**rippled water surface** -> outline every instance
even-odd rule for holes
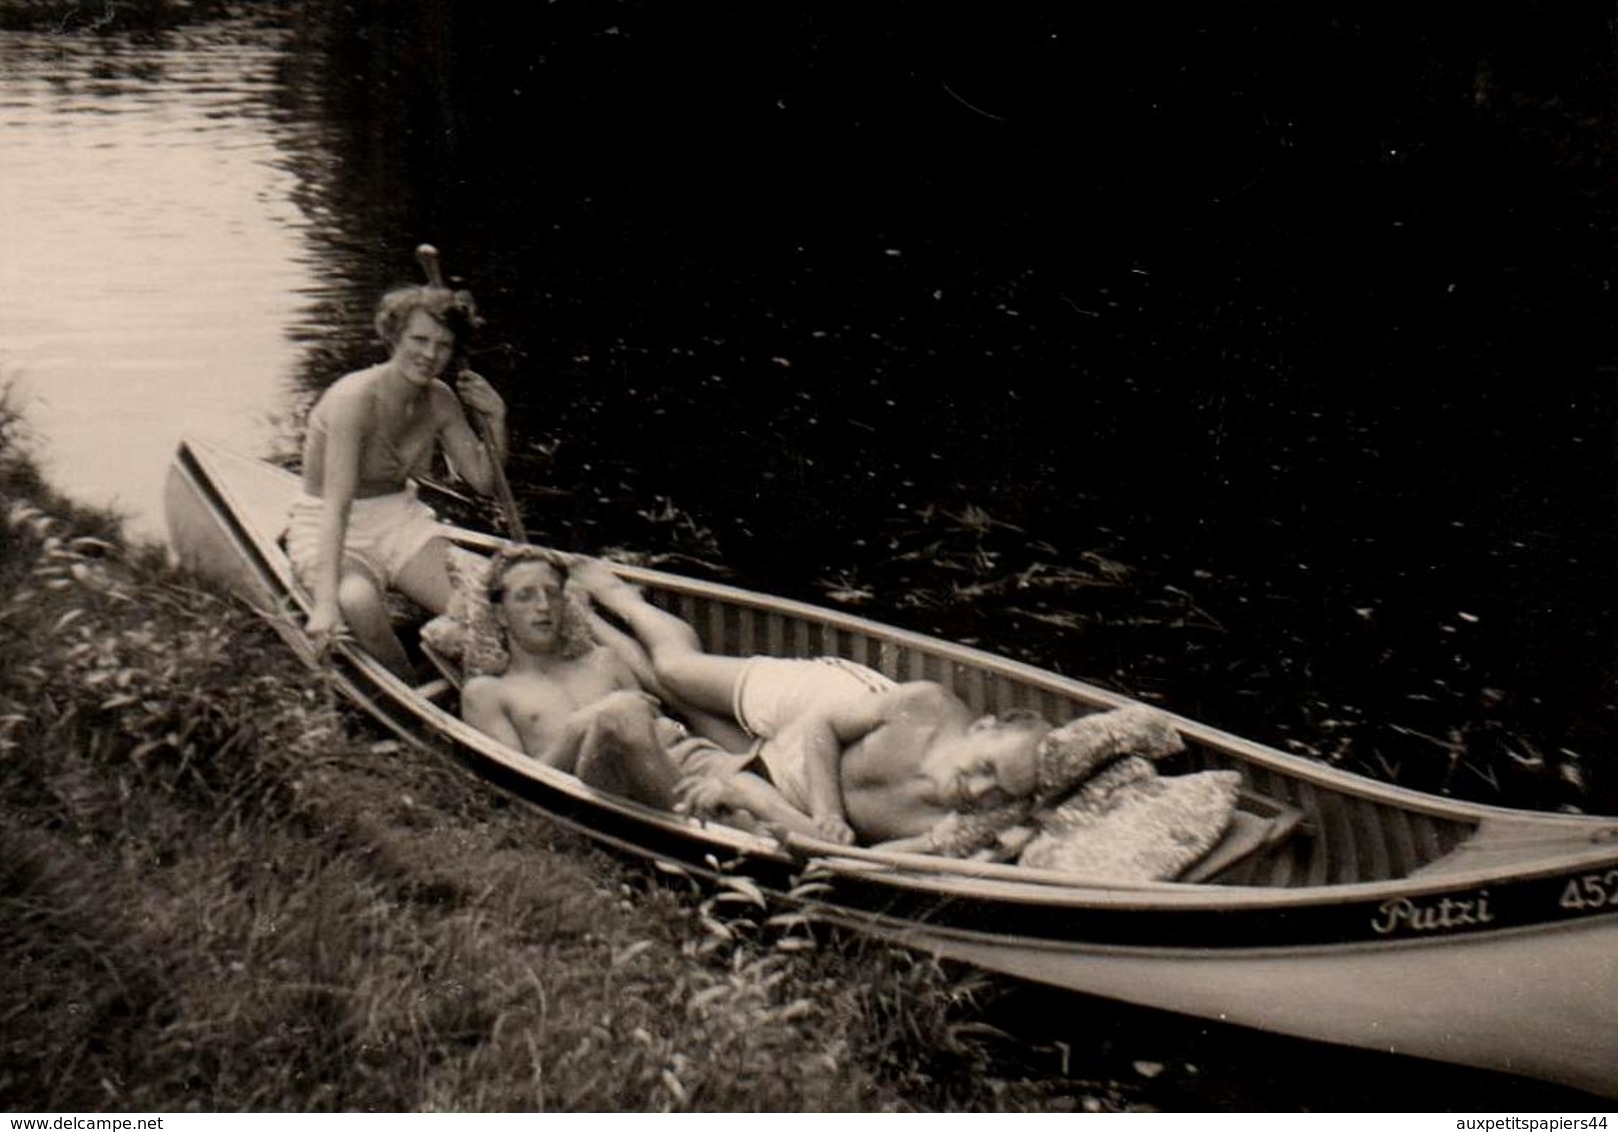
[[[274,431],[269,419],[283,411],[300,352],[290,337],[313,276],[287,156],[290,128],[277,120],[274,104],[281,36],[272,30],[228,23],[177,30],[156,43],[111,37],[0,33],[0,374],[12,379],[55,481],[72,494],[128,512],[136,529],[152,535],[161,531],[159,496],[164,466],[178,436],[192,430],[250,451],[263,451]]]

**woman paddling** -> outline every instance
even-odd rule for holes
[[[307,632],[322,654],[345,622],[363,648],[404,678],[411,677],[411,664],[392,629],[383,594],[392,587],[434,613],[444,612],[451,594],[445,544],[432,511],[416,498],[414,479],[430,470],[435,444],[441,444],[456,472],[481,494],[495,493],[506,448],[506,407],[501,397],[483,377],[463,370],[453,391],[440,377],[456,354],[465,350],[478,319],[469,293],[418,285],[389,292],[380,302],[374,325],[391,354],[386,362],[343,376],[323,393],[309,415],[303,458],[303,495],[291,508],[286,546],[299,578],[315,595]],[[491,451],[473,434],[461,401],[487,420]]]

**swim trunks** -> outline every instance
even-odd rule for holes
[[[352,501],[343,552],[345,566],[358,567],[370,575],[380,590],[390,588],[402,568],[433,539],[442,536],[444,528],[437,522],[433,510],[418,500],[413,489]],[[316,496],[302,495],[290,507],[286,541],[287,551],[299,580],[312,590],[319,561],[320,528],[325,502]]]
[[[810,809],[804,745],[791,734],[781,737],[790,725],[810,711],[824,710],[851,696],[864,697],[896,688],[895,681],[868,667],[840,657],[802,659],[752,657],[738,679],[733,696],[733,714],[744,730],[760,740],[753,752],[767,772],[765,776],[791,805],[807,813]]]
[[[746,756],[727,751],[711,740],[700,736],[690,736],[665,746],[665,751],[681,777],[725,777],[749,768],[745,765]]]

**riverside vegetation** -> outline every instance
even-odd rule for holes
[[[609,856],[483,783],[454,761],[391,742],[291,657],[261,617],[169,568],[159,548],[124,544],[117,519],[58,497],[17,443],[18,421],[0,420],[0,1004],[0,1105],[14,1110],[697,1109],[1114,1109],[1144,1102],[1140,1089],[1030,1070],[1031,1059],[979,1019],[994,982],[864,940],[815,933],[801,915],[767,907],[744,876],[710,887]]]

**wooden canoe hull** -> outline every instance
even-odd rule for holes
[[[986,935],[934,933],[914,941],[942,955],[1013,976],[1135,1004],[1301,1037],[1536,1077],[1611,1097],[1618,1088],[1618,1038],[1613,1038],[1613,989],[1618,987],[1618,923],[1607,917],[1550,928],[1526,929],[1455,940],[1283,949],[1112,948],[1006,941]],[[907,940],[902,929],[891,938]]]
[[[1234,766],[1260,789],[1306,811],[1309,832],[1267,852],[1223,883],[1108,886],[1006,866],[919,859],[808,842],[789,845],[650,809],[597,791],[489,740],[352,648],[339,647],[331,660],[336,682],[355,702],[402,737],[426,746],[449,746],[487,776],[563,821],[616,848],[698,872],[737,868],[765,887],[784,893],[811,861],[831,878],[832,891],[815,910],[825,918],[1014,976],[1120,1000],[1305,1037],[1528,1075],[1611,1096],[1618,1092],[1618,820],[1523,812],[1440,799],[1335,771],[1188,720],[1176,719],[1191,748],[1186,769]],[[980,710],[1030,706],[1054,720],[1130,701],[1114,693],[1002,658],[834,611],[657,572],[624,568],[624,574],[696,627],[711,652],[846,655],[901,679],[938,679]],[[291,648],[312,656],[299,627],[305,601],[275,540],[297,482],[284,471],[190,440],[177,453],[164,494],[172,546],[178,559],[268,613]],[[446,527],[446,537],[487,550],[499,540]]]

